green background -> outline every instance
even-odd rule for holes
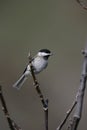
[[[32,79],[30,76],[20,91],[18,91],[12,87],[13,83],[20,77],[25,67],[28,62],[27,56],[29,51],[31,51],[33,56],[36,54],[39,49],[46,48],[50,49],[54,54],[49,60],[49,64],[48,68],[38,75],[37,74],[37,78],[41,86],[41,89],[44,94],[45,98],[49,98],[49,130],[55,130],[64,117],[66,112],[71,105],[74,99],[79,86],[80,77],[81,73],[83,57],[81,54],[81,50],[85,47],[87,40],[87,11],[82,8],[75,0],[24,0],[26,1],[20,0],[14,0],[16,1],[8,0],[1,0],[0,3],[0,83],[3,87],[3,91],[6,101],[8,108],[12,118],[21,126],[23,130],[44,130],[44,114],[42,108],[41,103],[34,88],[32,84]],[[87,130],[87,95],[87,89],[85,93],[83,112],[82,118],[79,126],[78,130],[83,130],[81,129]],[[9,130],[9,128],[3,113],[0,104],[0,130]]]

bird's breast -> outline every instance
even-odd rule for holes
[[[35,70],[35,72],[36,74],[40,72],[47,67],[48,62],[45,60],[41,58],[37,58],[32,62],[34,63],[32,63]]]

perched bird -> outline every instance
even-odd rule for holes
[[[37,74],[39,73],[47,67],[48,63],[48,59],[52,54],[50,50],[46,49],[41,49],[37,54],[32,60],[31,63],[34,70],[34,73]],[[20,89],[28,77],[28,75],[31,75],[30,66],[30,64],[28,64],[24,71],[22,75],[19,79],[20,80],[16,81],[17,82],[13,84],[13,87],[19,89]]]

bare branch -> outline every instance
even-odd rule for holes
[[[2,87],[0,85],[0,97],[2,108],[3,111],[8,123],[10,129],[13,130],[22,130],[11,118],[8,111],[4,97],[2,91]]]
[[[69,130],[77,130],[78,125],[81,118],[83,105],[83,101],[85,92],[87,77],[87,50],[83,50],[85,51],[82,51],[82,53],[84,56],[83,66],[82,71],[80,82],[80,86],[77,94],[77,103],[75,113],[74,113],[72,122],[71,129]]]
[[[87,0],[76,0],[81,6],[82,7],[86,10],[87,10]]]
[[[45,100],[43,95],[40,89],[40,86],[38,82],[34,73],[33,66],[32,65],[32,61],[31,63],[32,59],[31,54],[29,52],[28,57],[31,70],[31,74],[33,79],[35,88],[40,99],[42,104],[45,115],[45,129],[48,130],[48,99]]]
[[[78,91],[76,95],[75,101],[73,103],[71,107],[66,113],[66,115],[64,119],[58,127],[57,130],[61,130],[64,125],[66,122],[68,118],[72,111],[75,107],[76,106],[75,112],[73,116],[73,118],[70,122],[69,127],[68,125],[68,130],[77,130],[77,127],[81,118],[83,105],[83,100],[86,86],[87,74],[87,50],[83,50],[85,51],[82,51],[82,53],[84,56],[83,66],[82,71],[80,82],[80,86]]]

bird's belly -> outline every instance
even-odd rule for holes
[[[37,74],[41,72],[41,71],[47,67],[47,63],[45,62],[38,63],[38,62],[34,64],[35,72],[35,74]]]

